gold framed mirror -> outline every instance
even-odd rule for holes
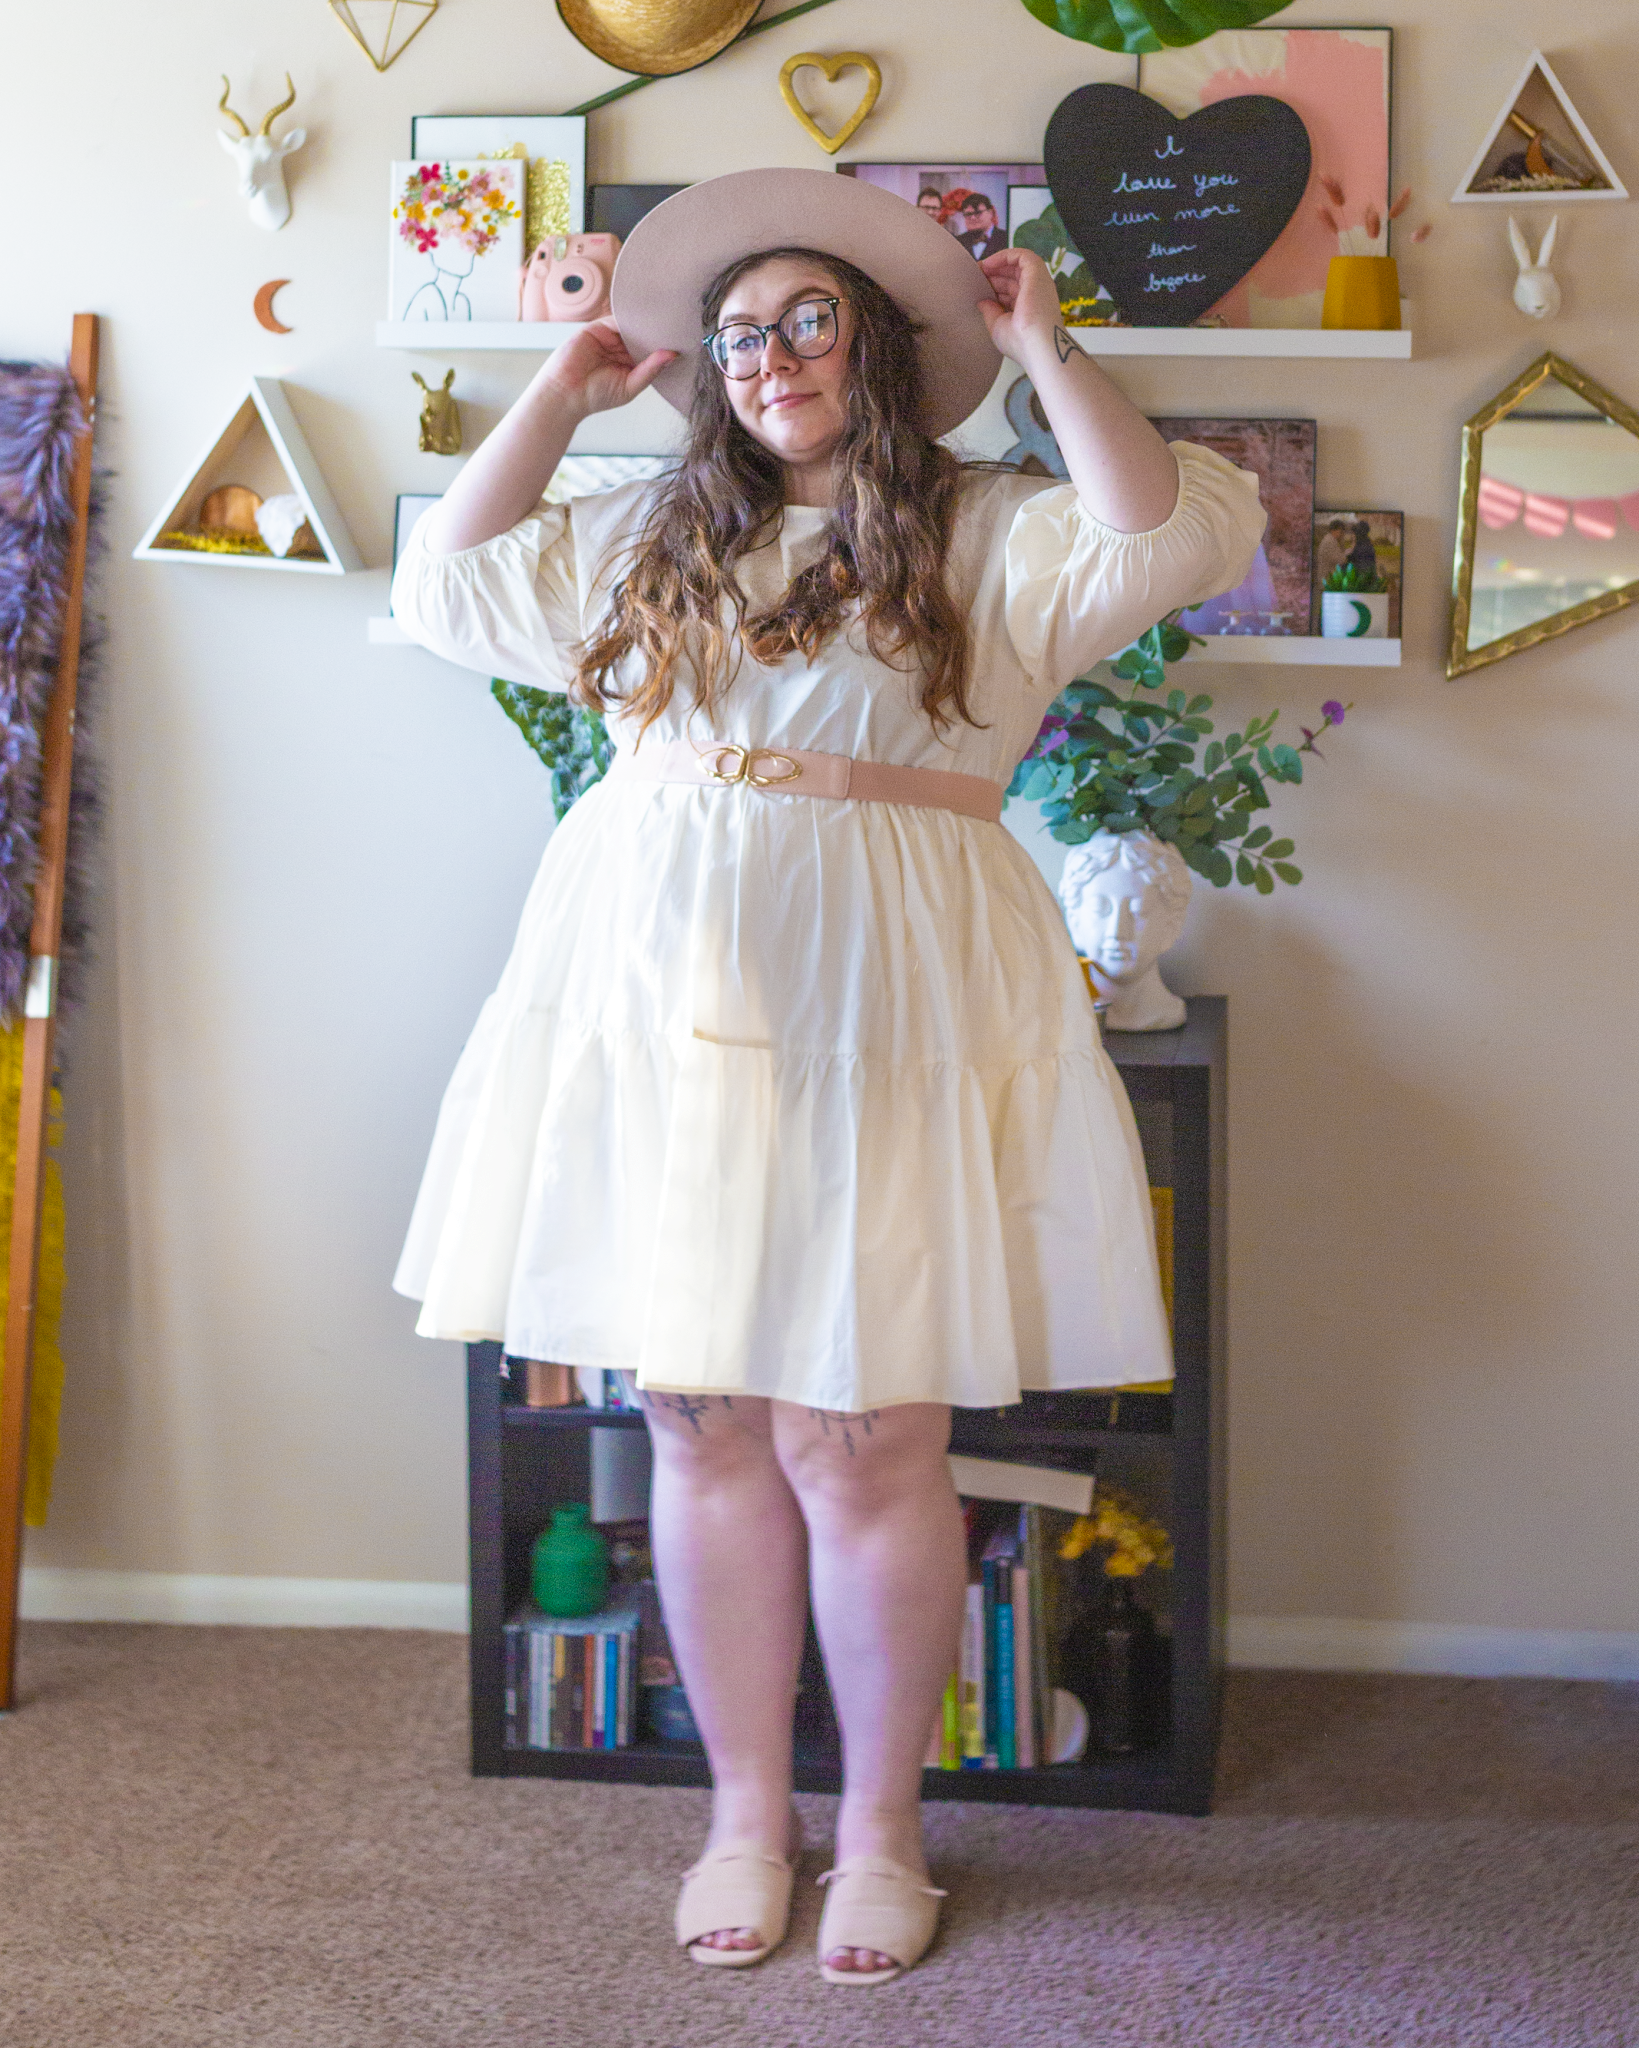
[[[1563,359],[1549,351],[1464,425],[1448,678],[1458,677],[1639,600],[1639,414]]]

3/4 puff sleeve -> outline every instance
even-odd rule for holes
[[[477,546],[442,555],[431,552],[422,538],[426,520],[419,522],[406,544],[392,583],[392,612],[412,639],[459,666],[541,688],[567,690],[574,670],[567,651],[583,634],[571,508],[543,503],[515,527]]]
[[[1232,589],[1247,576],[1266,524],[1255,477],[1213,452],[1186,442],[1171,443],[1179,473],[1178,501],[1166,522],[1147,533],[1125,534],[1103,525],[1084,510],[1072,485],[1034,493],[1016,512],[1006,539],[1006,627],[1015,652],[1039,688],[1054,695],[1097,662],[1117,652],[1170,612]]]

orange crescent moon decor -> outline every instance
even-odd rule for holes
[[[276,279],[263,284],[255,294],[254,311],[257,321],[268,331],[278,334],[290,333],[292,329],[279,320],[273,310],[273,300],[278,291],[291,280],[285,279]]]

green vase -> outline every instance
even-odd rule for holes
[[[536,1539],[532,1553],[532,1590],[536,1604],[546,1615],[569,1618],[594,1613],[604,1605],[608,1586],[608,1551],[604,1538],[590,1526],[587,1504],[568,1503],[554,1510],[550,1527]]]

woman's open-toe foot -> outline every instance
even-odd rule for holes
[[[735,1841],[708,1853],[685,1876],[676,1909],[676,1938],[694,1962],[709,1966],[738,1968],[759,1963],[779,1945],[787,1932],[795,1862],[771,1855],[754,1841]],[[703,1937],[749,1928],[758,1938],[757,1945],[741,1948],[709,1945]]]
[[[883,1855],[846,1858],[817,1881],[830,1887],[820,1927],[818,1945],[822,1977],[829,1983],[862,1986],[888,1983],[918,1961],[932,1942],[944,1893],[915,1872]],[[891,1967],[874,1970],[837,1969],[827,1959],[840,1949],[862,1950],[891,1958]]]

